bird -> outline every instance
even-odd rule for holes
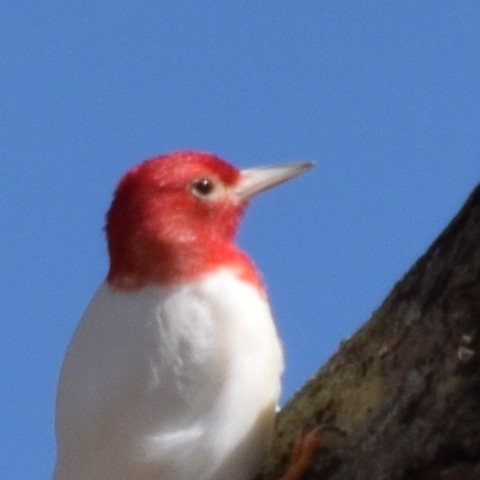
[[[249,202],[257,194],[306,172],[314,165],[310,161],[240,170],[214,154],[195,151],[176,151],[146,160],[130,169],[119,181],[106,217],[105,229],[109,256],[109,269],[76,328],[64,358],[57,390],[55,421],[57,454],[53,480],[249,480],[257,474],[272,435],[275,414],[278,404],[284,363],[282,349],[262,277],[251,258],[236,245],[235,237]]]

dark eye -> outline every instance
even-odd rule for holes
[[[192,186],[193,192],[194,193],[199,196],[207,196],[211,193],[212,193],[215,187],[214,181],[208,178],[202,178],[194,181]]]

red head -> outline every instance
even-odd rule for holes
[[[214,155],[203,153],[186,151],[153,158],[142,163],[128,171],[118,184],[111,207],[107,215],[106,229],[110,258],[109,283],[118,288],[127,289],[137,288],[149,283],[168,284],[190,279],[221,267],[233,268],[239,275],[260,285],[258,274],[246,255],[235,246],[234,238],[245,207],[250,197],[255,193],[294,176],[307,168],[305,163],[301,169],[298,164],[294,173],[292,166],[240,171]]]

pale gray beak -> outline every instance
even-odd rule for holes
[[[237,184],[234,188],[235,194],[240,202],[246,202],[255,195],[277,185],[304,173],[314,166],[314,162],[300,162],[294,163],[262,167],[258,167],[241,170],[239,179]]]

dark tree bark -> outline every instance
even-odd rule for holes
[[[281,477],[289,460],[293,440],[316,426],[322,426],[322,443],[314,455],[303,479],[340,480],[461,480],[480,479],[480,186],[478,186],[453,221],[396,286],[373,316],[353,337],[342,344],[338,351],[307,385],[287,404],[278,417],[273,447],[265,462],[261,480],[271,480]]]

